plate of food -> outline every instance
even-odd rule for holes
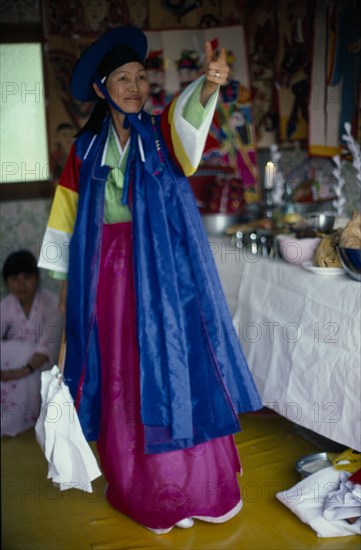
[[[335,267],[323,267],[315,266],[312,261],[305,261],[307,262],[302,262],[301,266],[305,269],[317,275],[328,276],[330,277],[341,276],[345,275],[345,271],[343,268]]]

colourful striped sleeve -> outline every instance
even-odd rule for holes
[[[201,105],[199,97],[200,92],[204,79],[204,75],[190,85],[170,104],[169,108],[164,111],[163,118],[167,115],[168,133],[167,137],[166,124],[162,119],[162,132],[168,145],[169,145],[169,137],[171,142],[170,151],[174,155],[177,162],[181,167],[186,176],[193,174],[196,170],[200,162],[209,130],[217,103],[218,93],[213,94],[205,108]]]
[[[55,194],[42,244],[40,257],[38,263],[39,267],[48,269],[54,272],[67,273],[68,269],[68,252],[70,240],[72,235],[76,216],[78,200],[78,185],[79,173],[81,162],[77,156],[75,146],[73,145],[58,185]]]

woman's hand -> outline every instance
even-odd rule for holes
[[[49,361],[49,357],[45,354],[39,353],[37,352],[32,355],[27,364],[22,367],[18,369],[1,370],[1,381],[6,382],[13,380],[19,379],[27,376],[36,370],[42,367],[45,363]],[[31,368],[28,366],[31,365]]]
[[[206,62],[205,69],[205,79],[201,94],[201,102],[203,106],[205,106],[210,97],[218,88],[218,86],[223,85],[227,82],[228,75],[230,70],[226,60],[226,52],[223,47],[216,58],[215,53],[212,48],[211,42],[207,41],[205,44],[205,58]]]

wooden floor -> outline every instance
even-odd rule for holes
[[[299,479],[293,465],[299,457],[321,450],[297,432],[292,423],[273,414],[254,414],[241,416],[243,431],[235,437],[244,472],[240,482],[244,504],[239,515],[224,525],[212,525],[197,521],[192,529],[184,530],[176,528],[166,535],[156,536],[111,508],[104,496],[105,479],[101,477],[94,482],[94,494],[71,490],[60,493],[46,478],[47,464],[31,430],[14,438],[2,438],[2,460],[2,549],[7,550],[119,550],[131,549],[224,550],[294,549],[343,550],[360,549],[360,536],[320,539],[309,526],[304,524],[275,498],[275,492],[293,486]]]

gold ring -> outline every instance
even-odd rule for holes
[[[221,76],[220,72],[218,71],[216,71],[215,76],[216,78],[220,78]]]

